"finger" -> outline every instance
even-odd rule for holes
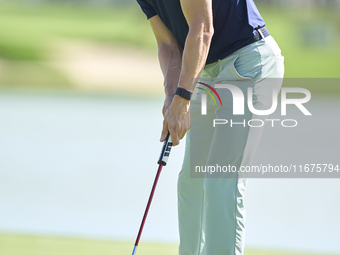
[[[166,138],[168,133],[169,133],[168,127],[168,123],[165,121],[163,121],[163,127],[160,140],[161,142],[165,141]]]
[[[183,139],[186,134],[190,128],[191,126],[191,124],[190,117],[188,123],[184,124],[186,125],[182,127],[184,128],[181,130],[179,138],[182,139]]]
[[[179,140],[178,128],[176,127],[172,127],[174,128],[169,128],[169,130],[171,138],[172,144],[173,146],[177,146],[179,143],[180,138]]]
[[[180,140],[182,140],[186,134],[189,129],[190,128],[187,128],[183,129],[179,136]]]
[[[183,133],[182,131],[179,137],[180,140],[182,140],[185,135],[187,131],[186,129]]]

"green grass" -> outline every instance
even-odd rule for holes
[[[282,9],[272,10],[264,8],[259,8],[263,10],[262,15],[266,22],[268,28],[278,43],[285,58],[285,69],[286,67],[285,77],[306,78],[340,78],[340,16],[336,12],[321,10],[290,10],[282,11]],[[324,30],[326,34],[322,34]]]
[[[151,31],[142,13],[135,8],[116,8],[100,9],[78,6],[74,6],[52,5],[50,4],[37,7],[29,7],[22,5],[8,9],[2,10],[0,4],[0,29],[1,33],[0,42],[0,56],[10,59],[16,59],[35,60],[44,58],[49,45],[54,39],[62,37],[82,39],[90,40],[103,43],[114,43],[117,45],[124,45],[128,44],[133,46],[145,48],[150,48],[155,45],[154,40],[151,35]]]
[[[26,6],[15,1],[10,6],[0,5],[0,59],[5,59],[4,67],[0,67],[0,87],[6,86],[26,86],[41,87],[41,85],[53,87],[68,87],[73,86],[64,75],[52,67],[38,62],[51,61],[51,45],[60,38],[78,39],[92,41],[106,45],[131,46],[144,50],[156,51],[156,43],[148,22],[137,4],[129,7],[120,7],[96,8],[87,6],[52,4]],[[285,57],[286,78],[294,77],[299,78],[340,78],[340,17],[336,11],[328,10],[305,9],[291,10],[259,6],[260,11],[266,22],[268,28],[280,46]],[[318,93],[339,94],[340,90],[338,86],[330,90],[318,89]],[[32,67],[27,66],[29,62],[23,65],[22,61],[32,61]]]
[[[131,254],[133,246],[133,242],[121,242],[107,241],[93,240],[68,238],[44,237],[13,235],[0,235],[0,255],[58,255],[94,255]],[[141,244],[137,255],[148,255],[157,254],[167,255],[176,254],[177,249],[175,245]]]
[[[37,61],[15,61],[14,60],[3,62],[1,67],[2,73],[0,80],[1,85],[1,89],[7,89],[13,87],[20,89],[30,88],[39,89],[45,88],[64,89],[68,89],[72,87],[72,82],[67,79],[64,74],[59,71],[53,67],[43,62]]]
[[[53,237],[28,236],[20,235],[16,235],[0,234],[0,254],[3,255],[81,255],[116,255],[131,254],[134,242],[112,241],[107,241],[84,239]],[[178,254],[177,249],[178,249],[177,245],[165,244],[152,244],[141,241],[138,248],[138,255],[174,255]],[[315,253],[305,253],[283,252],[264,250],[246,250],[245,255],[319,255]]]

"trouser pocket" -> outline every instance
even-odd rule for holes
[[[254,79],[260,77],[262,73],[262,66],[261,55],[257,48],[258,47],[250,47],[249,49],[240,51],[236,58],[234,59],[233,66],[236,73],[240,78],[247,79]]]

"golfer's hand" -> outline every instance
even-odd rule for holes
[[[165,112],[163,124],[163,128],[160,141],[163,142],[166,138],[169,131],[170,133],[171,139],[174,146],[178,145],[180,139],[182,139],[190,127],[190,101],[181,97],[177,95],[175,95],[169,107]]]

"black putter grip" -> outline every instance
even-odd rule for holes
[[[171,137],[169,132],[164,142],[164,144],[161,153],[160,157],[157,163],[160,164],[162,164],[164,167],[167,163],[167,161],[169,157],[172,145]]]

